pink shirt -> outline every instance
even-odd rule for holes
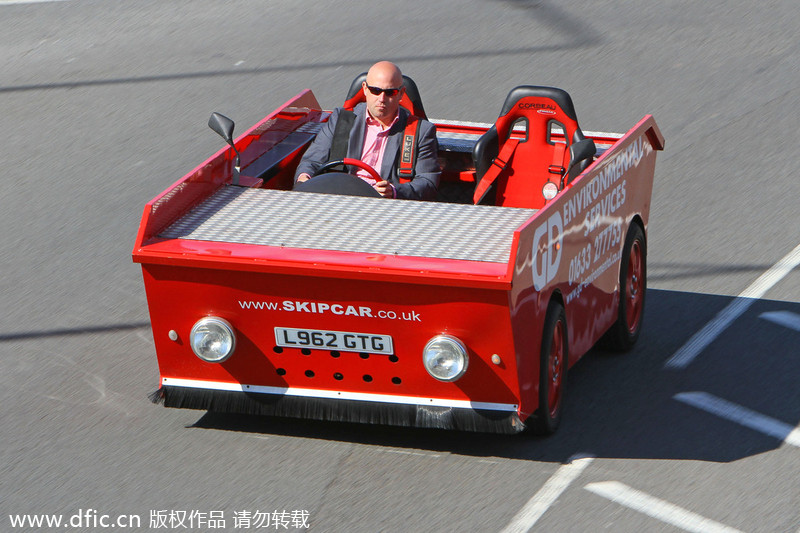
[[[398,121],[399,112],[395,117],[391,124],[386,128],[377,120],[373,118],[367,109],[366,120],[365,137],[361,156],[361,160],[369,165],[380,173],[386,145],[390,129]],[[356,174],[362,179],[371,185],[373,185],[377,182],[365,171],[359,168]]]

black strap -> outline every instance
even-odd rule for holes
[[[347,156],[350,132],[355,121],[355,112],[341,109],[334,132],[328,158],[329,161],[333,161],[343,159]]]

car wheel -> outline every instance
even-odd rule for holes
[[[641,331],[644,310],[646,289],[646,243],[643,231],[639,225],[634,222],[629,229],[621,257],[620,276],[619,305],[617,320],[608,331],[601,341],[601,348],[616,352],[627,352],[635,345]]]
[[[547,308],[540,355],[539,390],[539,406],[535,414],[532,430],[536,434],[542,435],[551,434],[556,430],[560,422],[564,400],[568,362],[568,356],[567,327],[564,308],[558,301],[552,301]]]

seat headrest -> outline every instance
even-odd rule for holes
[[[427,119],[418,89],[414,81],[404,74],[403,77],[405,92],[399,104],[408,110],[411,114],[421,118]],[[357,104],[366,101],[362,89],[362,83],[366,81],[367,72],[363,72],[354,79],[349,89],[343,107],[351,111]]]
[[[565,134],[573,143],[577,140],[575,136],[582,138],[582,134],[578,128],[575,110],[571,98],[567,92],[559,88],[536,86],[518,86],[510,91],[505,101],[501,112],[496,124],[500,143],[504,143],[510,134],[515,122],[520,118],[526,118],[530,121],[536,120],[541,121],[557,121],[567,128]]]

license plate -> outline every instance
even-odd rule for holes
[[[389,355],[393,354],[392,336],[385,335],[349,332],[289,328],[274,327],[276,344],[282,347],[307,348],[353,352],[363,352]]]

